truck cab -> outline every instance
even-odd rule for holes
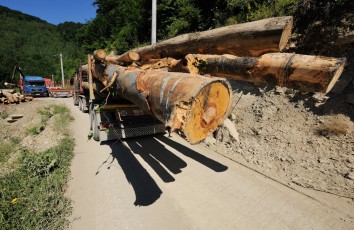
[[[20,81],[19,85],[21,90],[24,93],[22,94],[33,96],[48,96],[48,91],[45,84],[44,78],[39,76],[24,76]]]

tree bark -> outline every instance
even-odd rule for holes
[[[122,97],[130,101],[144,110],[149,112],[173,131],[177,131],[188,140],[192,144],[196,143],[204,139],[218,127],[229,115],[232,102],[232,91],[227,80],[218,78],[209,78],[194,74],[169,72],[158,70],[149,70],[145,71],[140,69],[129,67],[128,68],[112,64],[107,64],[104,73],[93,72],[94,76],[98,79],[96,75],[106,75],[110,79],[117,75],[116,79],[111,89]]]
[[[346,62],[346,58],[333,58],[329,57],[305,55],[286,53],[270,53],[265,54],[260,57],[238,57],[230,55],[199,55],[191,54],[186,56],[187,62],[187,66],[191,73],[209,74],[214,76],[243,81],[263,83],[269,83],[296,89],[306,92],[322,92],[326,93],[330,91],[342,73]]]
[[[158,59],[168,57],[179,59],[190,53],[209,54],[231,54],[239,56],[258,56],[267,52],[277,52],[282,50],[285,46],[291,34],[293,19],[290,15],[285,17],[279,17],[271,18],[245,23],[232,25],[211,30],[181,35],[149,46],[148,46],[132,50],[140,55],[140,60]],[[126,53],[121,56],[129,55]]]

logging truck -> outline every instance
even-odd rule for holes
[[[202,141],[222,124],[231,112],[233,93],[228,79],[282,86],[305,92],[316,92],[327,93],[331,90],[343,71],[347,58],[337,58],[289,53],[278,53],[285,48],[291,34],[293,17],[285,16],[265,19],[241,24],[237,24],[202,32],[181,35],[155,44],[131,50],[119,55],[112,53],[108,54],[102,49],[94,51],[93,55],[89,55],[86,67],[88,75],[87,89],[89,97],[85,96],[86,100],[108,97],[113,100],[118,100],[114,107],[106,100],[101,100],[101,106],[94,102],[90,104],[89,110],[91,118],[91,126],[94,138],[98,138],[98,130],[111,125],[110,116],[115,120],[121,121],[124,114],[128,114],[126,103],[119,100],[126,100],[131,102],[130,106],[134,107],[131,112],[147,113],[162,123],[170,131],[175,131],[192,144]],[[115,111],[109,115],[104,110]]]
[[[104,141],[156,134],[165,132],[165,126],[154,117],[144,111],[134,104],[127,100],[122,98],[112,97],[108,94],[105,94],[98,91],[100,82],[93,80],[88,65],[82,65],[79,68],[73,80],[73,96],[74,104],[77,105],[82,112],[88,112],[90,117],[90,136],[97,141]]]

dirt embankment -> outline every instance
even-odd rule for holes
[[[294,187],[298,186],[322,192],[341,199],[344,198],[349,206],[353,206],[354,192],[354,72],[354,2],[349,0],[337,1],[323,1],[307,0],[298,2],[295,18],[294,32],[286,52],[347,58],[347,64],[343,73],[333,90],[326,95],[315,93],[308,93],[304,94],[290,89],[232,81],[234,96],[233,101],[237,104],[230,117],[234,123],[239,135],[239,143],[231,137],[227,129],[223,129],[205,142],[212,149],[224,155],[277,180]]]

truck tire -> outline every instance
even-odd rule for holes
[[[82,111],[82,100],[80,97],[78,100],[78,106],[80,111]]]
[[[87,113],[88,111],[86,100],[85,98],[83,99],[82,100],[82,112]]]
[[[100,140],[99,133],[98,124],[97,117],[95,111],[92,110],[90,115],[91,119],[91,131],[92,129],[93,138],[95,141],[99,141]]]
[[[74,91],[73,96],[73,102],[76,107],[79,103],[78,96]]]

